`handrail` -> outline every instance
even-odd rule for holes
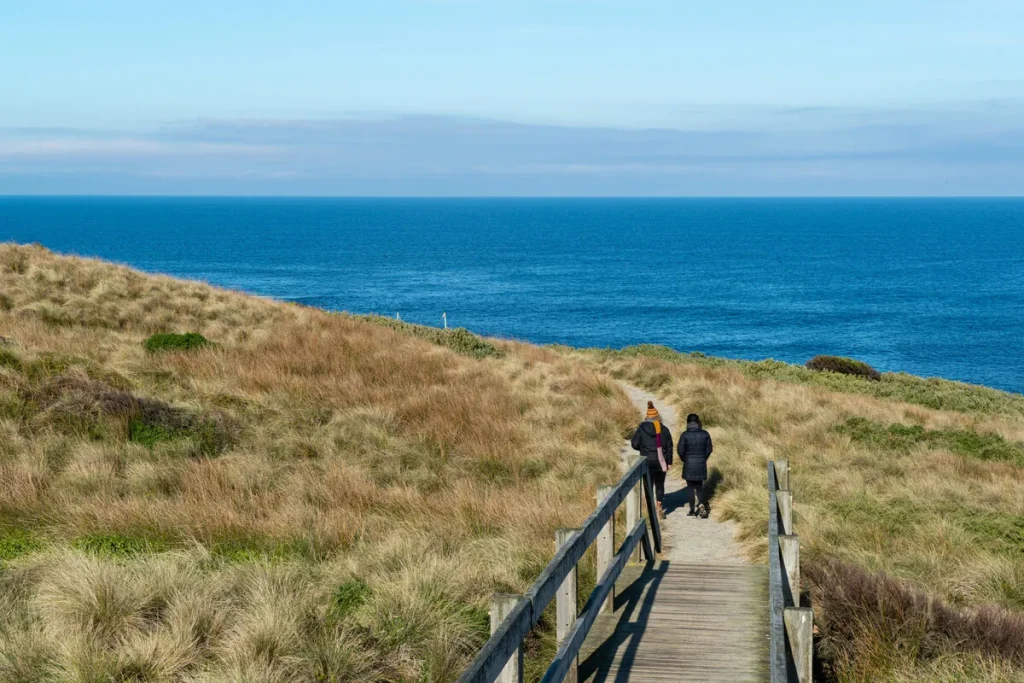
[[[643,543],[647,557],[651,556],[645,520],[641,519],[630,533],[615,556],[614,561],[603,574],[587,601],[579,617],[572,627],[559,648],[552,663],[542,678],[541,683],[562,683],[573,661],[575,661],[586,638],[598,615],[600,606],[608,596],[612,588],[624,569],[631,554],[638,544]]]
[[[609,520],[613,519],[616,510],[635,485],[642,482],[648,505],[650,527],[654,541],[654,550],[661,553],[661,537],[657,514],[650,514],[654,510],[652,490],[646,458],[638,458],[604,499],[565,544],[561,546],[523,598],[501,623],[459,679],[457,683],[493,683],[527,634],[539,621],[544,611],[568,575],[573,570]],[[654,558],[645,540],[644,544],[648,559]]]
[[[769,662],[771,683],[787,683],[788,678],[787,669],[785,637],[784,612],[785,606],[783,588],[782,565],[779,543],[779,515],[778,511],[776,471],[774,462],[768,462],[769,513],[768,528],[769,571]]]

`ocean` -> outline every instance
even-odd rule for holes
[[[329,309],[399,316],[405,321],[440,326],[444,312],[450,326],[462,326],[480,334],[585,347],[619,347],[646,342],[733,358],[782,360],[801,364],[816,354],[849,355],[881,369],[961,380],[1024,393],[1024,199],[399,199],[169,198],[84,198],[0,197],[0,241],[37,242],[58,252],[95,256],[140,268]]]

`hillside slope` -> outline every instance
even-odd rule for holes
[[[618,479],[618,447],[637,416],[615,380],[625,380],[672,402],[678,414],[699,412],[715,438],[713,514],[735,522],[751,559],[765,557],[765,462],[790,458],[805,579],[815,606],[825,681],[1024,681],[1024,396],[958,383],[887,373],[879,383],[777,363],[730,361],[647,346],[615,351],[544,348],[309,309],[24,246],[0,245],[0,681],[452,681],[486,637],[489,594],[528,588],[552,553],[552,530],[576,525],[592,510],[595,487]],[[146,351],[150,334],[199,332],[212,344],[182,351]],[[548,629],[527,644],[534,673],[553,647]],[[593,579],[590,562],[581,577],[583,591]]]
[[[765,558],[766,461],[789,458],[805,588],[810,585],[827,681],[1024,681],[1024,396],[952,382],[886,374],[880,383],[861,378],[819,373],[771,361],[752,363],[681,354],[661,347],[637,347],[618,351],[562,351],[567,358],[577,358],[674,402],[679,414],[699,413],[714,438],[713,477],[719,481],[712,505],[716,516],[736,521],[752,556]]]
[[[550,351],[514,343],[465,342],[458,332],[424,340],[404,329],[142,273],[92,260],[57,256],[40,247],[1,245],[0,250],[0,650],[0,681],[144,681],[451,681],[488,635],[487,602],[492,591],[524,591],[550,557],[554,528],[577,525],[592,509],[594,486],[616,480],[621,434],[634,420],[633,408],[614,382]],[[154,332],[199,332],[213,343],[196,350],[147,352],[143,342]]]

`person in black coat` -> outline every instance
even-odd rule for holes
[[[703,490],[703,482],[708,478],[707,461],[713,450],[711,435],[703,429],[698,414],[690,414],[687,418],[687,429],[681,436],[678,443],[678,453],[682,467],[682,477],[688,485],[689,515],[704,518],[708,516],[707,506]],[[695,497],[700,505],[695,508]]]
[[[672,450],[673,442],[671,433],[668,427],[661,422],[661,415],[649,400],[646,418],[638,427],[631,441],[632,448],[647,458],[649,471],[655,491],[659,517],[664,517],[663,501],[664,497],[664,486],[667,469],[672,464]],[[665,466],[664,470],[657,452],[660,445]]]

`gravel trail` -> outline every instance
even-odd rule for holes
[[[675,562],[748,565],[735,538],[735,523],[727,521],[720,521],[715,518],[714,499],[710,499],[711,515],[707,520],[687,516],[688,505],[686,499],[685,483],[682,479],[678,455],[672,454],[675,461],[669,469],[665,487],[665,499],[666,519],[662,521],[663,558]],[[652,401],[661,414],[664,424],[668,425],[675,440],[685,429],[686,425],[669,402],[630,384],[619,382],[642,415],[646,413],[647,401]],[[634,459],[637,455],[627,441],[622,451]],[[708,466],[713,465],[714,453]]]

